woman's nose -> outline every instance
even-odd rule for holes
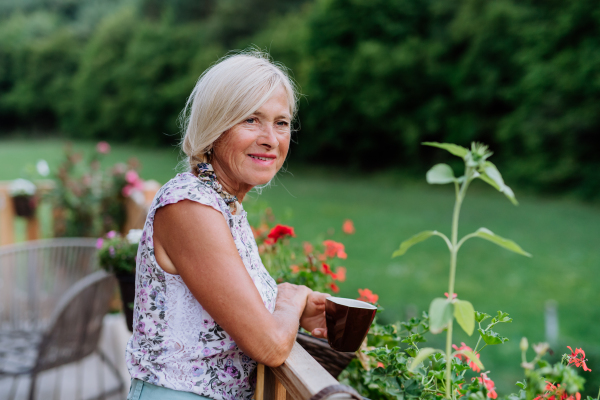
[[[271,124],[267,124],[261,127],[261,132],[257,140],[257,144],[266,147],[270,149],[275,148],[279,145],[279,142],[276,135],[275,128]]]

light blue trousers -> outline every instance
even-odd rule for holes
[[[127,400],[204,400],[211,400],[210,398],[198,395],[190,392],[178,391],[159,386],[154,385],[144,381],[136,379],[132,379],[131,385]]]

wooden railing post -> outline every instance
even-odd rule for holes
[[[15,214],[13,202],[9,194],[9,189],[8,182],[0,182],[0,245],[5,245],[14,243],[14,220]]]
[[[334,378],[313,358],[296,341],[289,356],[281,366],[274,368],[259,365],[257,372],[257,384],[255,400],[308,400],[323,389],[329,386],[338,385],[338,381]],[[353,399],[350,395],[340,394],[336,394],[334,399],[341,400],[348,400]]]

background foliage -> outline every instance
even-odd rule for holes
[[[571,191],[587,198],[600,198],[599,158],[600,94],[600,3],[590,0],[567,2],[552,0],[296,0],[281,2],[273,0],[174,1],[140,0],[5,0],[0,6],[0,128],[4,134],[19,129],[57,130],[73,137],[117,140],[154,145],[171,144],[178,140],[177,116],[200,73],[230,49],[255,45],[269,50],[275,59],[289,66],[307,98],[301,103],[299,145],[292,148],[292,160],[334,164],[363,169],[398,167],[421,171],[437,159],[434,152],[416,145],[424,140],[467,144],[473,140],[483,141],[504,155],[499,163],[509,181],[544,191]]]

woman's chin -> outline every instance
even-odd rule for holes
[[[253,182],[249,184],[254,187],[255,186],[260,186],[264,185],[268,183],[272,180],[275,175],[276,174],[270,173],[268,174],[264,173],[263,174],[259,174],[255,175],[250,179],[246,182]]]

